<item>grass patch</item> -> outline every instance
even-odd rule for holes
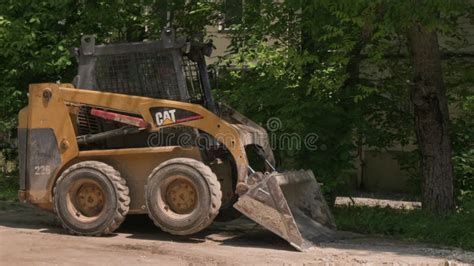
[[[463,248],[469,250],[474,250],[474,213],[468,211],[451,215],[445,217],[441,217],[430,215],[418,209],[413,210],[397,209],[393,209],[389,207],[346,206],[336,206],[333,210],[338,229],[366,234],[392,236],[403,239]]]

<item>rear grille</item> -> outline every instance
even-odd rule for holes
[[[100,125],[99,118],[95,116],[92,116],[90,113],[91,108],[82,106],[83,107],[80,107],[77,119],[78,123],[78,135],[94,134],[102,131]]]

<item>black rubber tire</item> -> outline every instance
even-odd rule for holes
[[[188,235],[196,233],[204,229],[209,226],[217,215],[221,206],[222,194],[219,181],[216,176],[208,166],[201,162],[193,159],[185,158],[175,158],[162,163],[152,171],[145,187],[145,198],[149,216],[158,227],[167,232],[177,235]],[[178,214],[167,208],[162,189],[166,185],[167,179],[176,174],[184,176],[196,187],[197,201],[195,208],[189,214]]]
[[[109,234],[116,230],[124,220],[128,212],[130,203],[129,190],[126,185],[126,181],[121,177],[120,173],[111,166],[98,161],[84,161],[73,165],[66,169],[57,180],[53,193],[54,211],[65,229],[71,234],[93,236],[97,236]],[[77,182],[86,180],[92,181],[99,184],[107,200],[103,207],[103,211],[94,220],[85,222],[78,219],[79,215],[76,209],[76,215],[73,215],[69,209],[71,205],[68,205],[68,195],[70,188]]]

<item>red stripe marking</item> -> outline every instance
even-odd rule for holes
[[[91,114],[95,116],[103,118],[103,119],[115,121],[134,126],[141,128],[147,128],[151,125],[144,120],[145,119],[130,116],[112,112],[101,110],[99,110],[94,108],[91,110]]]
[[[176,120],[176,123],[181,123],[194,120],[202,119],[204,117],[200,115],[195,115],[197,116],[193,116],[180,119]]]

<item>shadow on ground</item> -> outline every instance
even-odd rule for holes
[[[181,243],[200,243],[208,241],[219,243],[220,245],[227,246],[250,247],[276,250],[297,251],[285,241],[271,232],[264,229],[253,222],[245,218],[240,218],[234,221],[224,223],[216,222],[206,229],[196,234],[189,236],[180,236],[172,235],[162,231],[154,225],[147,215],[129,215],[121,226],[117,233],[124,233],[129,234],[128,238],[148,240],[169,241]]]
[[[241,219],[227,223],[215,223],[209,228],[191,236],[180,236],[172,235],[162,231],[151,221],[147,215],[129,215],[116,232],[127,234],[127,238],[135,239],[165,241],[183,243],[202,243],[208,241],[212,241],[224,246],[250,247],[277,250],[295,251],[295,249],[284,240],[264,229],[247,219]],[[38,229],[40,233],[61,234],[69,234],[62,227],[54,214],[39,209],[33,206],[16,202],[10,202],[0,201],[0,226],[10,227],[11,228]],[[114,237],[115,233],[107,237]]]
[[[55,218],[54,214],[44,211],[42,211],[35,207],[27,204],[23,204],[18,202],[0,201],[0,226],[4,226],[14,228],[38,229],[49,228],[59,228],[61,227],[59,223]]]
[[[265,249],[269,251],[284,251],[294,253],[298,253],[290,244],[269,231],[246,219],[242,219],[227,223],[215,223],[209,228],[197,234],[190,236],[173,236],[158,229],[146,215],[129,215],[117,232],[119,234],[124,234],[126,238],[143,240],[198,244],[205,242],[213,242],[221,246],[227,246],[256,249]],[[332,249],[336,249],[336,253],[350,254],[356,252],[366,254],[396,254],[408,256],[420,256],[445,259],[462,253],[463,262],[474,263],[473,253],[446,248],[441,249],[437,247],[378,237],[360,237],[355,239],[341,240],[334,242],[321,244],[317,252],[328,252]],[[0,226],[21,229],[34,229],[42,233],[55,234],[67,234],[52,213],[45,212],[34,207],[16,202],[8,202],[0,201]]]

